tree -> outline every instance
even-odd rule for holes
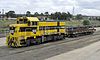
[[[61,17],[62,20],[66,20],[68,18],[68,14],[64,12],[62,12]]]
[[[44,12],[46,13],[44,14],[48,16],[50,14],[48,12]]]
[[[82,15],[81,14],[78,14],[76,15],[76,19],[79,19],[77,20],[82,19]]]
[[[10,11],[6,13],[7,18],[8,17],[15,18],[16,16],[15,11]]]
[[[44,14],[42,13],[39,15],[44,16]]]
[[[44,15],[48,17],[45,17],[46,21],[49,17],[49,13],[47,12],[43,13],[46,14]]]
[[[31,12],[29,11],[27,11],[26,14],[26,16],[30,17],[31,16]]]
[[[88,20],[84,20],[83,23],[83,25],[90,25],[90,21]]]
[[[37,16],[39,16],[39,14],[40,13],[36,12],[34,14],[35,18]]]
[[[68,11],[67,13],[65,12],[60,13],[62,12],[54,12],[56,13],[51,13],[51,14],[50,18],[53,19],[63,20],[67,20],[71,18],[72,18],[72,16]]]
[[[69,18],[72,18],[72,14],[69,13],[71,12],[67,12]]]

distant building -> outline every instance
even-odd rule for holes
[[[85,16],[84,14],[83,19],[95,20],[99,20],[100,18],[100,16]]]

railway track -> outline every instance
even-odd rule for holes
[[[74,46],[74,44],[83,44],[87,45],[92,43],[95,42],[99,41],[100,40],[99,36],[100,37],[100,35],[99,35],[100,33],[98,33],[100,31],[96,32],[92,35],[82,36],[75,38],[67,38],[63,40],[52,42],[47,43],[39,45],[27,47],[21,48],[13,48],[1,47],[0,50],[0,57],[4,57],[18,54],[23,53],[28,51],[32,51],[39,50],[43,48],[46,48],[52,46],[57,46],[65,44],[67,46],[66,44],[70,44],[71,42]],[[73,46],[74,50],[75,49],[80,47],[76,47],[74,48]],[[91,39],[92,39],[92,40],[91,41]],[[94,39],[94,40],[93,41],[93,39]],[[88,41],[87,42],[87,40],[88,40]],[[68,46],[69,46],[70,45],[68,45]]]

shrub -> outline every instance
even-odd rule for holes
[[[84,20],[83,23],[83,25],[91,25],[90,21],[88,20]]]

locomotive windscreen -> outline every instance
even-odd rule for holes
[[[20,27],[20,31],[23,32],[29,32],[33,30],[36,30],[38,28],[36,27]]]

